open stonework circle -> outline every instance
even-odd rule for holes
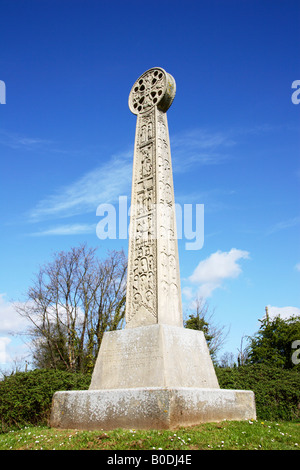
[[[153,106],[157,106],[161,110],[165,112],[171,105],[174,99],[176,91],[176,86],[174,78],[163,69],[158,67],[147,70],[137,79],[132,88],[129,97],[129,108],[135,115],[149,111]]]

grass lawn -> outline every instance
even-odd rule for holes
[[[131,430],[119,429],[105,432],[99,431],[58,430],[46,426],[26,427],[20,430],[14,430],[0,435],[0,450],[105,450],[205,450],[300,450],[300,422],[277,422],[253,420],[250,421],[238,422],[225,421],[218,423],[206,423],[201,425],[173,430]]]

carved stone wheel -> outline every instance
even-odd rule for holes
[[[137,79],[132,88],[129,97],[129,108],[133,114],[140,114],[148,111],[156,105],[161,111],[166,112],[171,105],[174,99],[176,91],[176,84],[174,78],[163,69],[158,67],[148,70]]]

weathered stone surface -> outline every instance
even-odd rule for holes
[[[161,68],[157,67],[145,72],[134,84],[129,96],[129,108],[137,116],[133,168],[129,243],[128,258],[128,269],[126,303],[126,328],[132,328],[160,323],[183,327],[179,268],[175,213],[174,193],[170,145],[166,112],[175,97],[176,86],[174,78]]]
[[[58,392],[54,394],[50,423],[52,427],[87,429],[113,429],[118,427],[141,429],[167,429],[210,421],[251,419],[256,417],[254,395],[252,391],[220,390],[203,332],[183,329],[178,250],[177,243],[173,183],[169,135],[166,112],[175,98],[176,85],[172,76],[157,66],[145,72],[134,84],[129,96],[129,108],[137,117],[133,169],[126,305],[126,330],[109,332],[104,335],[92,378],[90,389],[86,391]]]
[[[104,333],[101,347],[93,373],[90,389],[104,389],[146,387],[184,387],[219,388],[217,379],[203,332],[166,325],[157,324],[148,326]]]
[[[226,420],[247,420],[256,418],[254,394],[250,391],[190,388],[146,388],[124,389],[77,391],[56,392],[53,399],[53,406],[50,421],[50,426],[66,429],[70,428],[90,430],[100,429],[109,430],[117,428],[154,429],[173,429],[180,426],[188,426],[206,422]]]

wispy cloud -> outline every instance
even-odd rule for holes
[[[298,216],[282,221],[281,221],[274,225],[267,231],[267,235],[268,235],[284,230],[294,227],[300,224],[300,217]]]
[[[51,139],[47,139],[34,136],[28,136],[24,135],[14,132],[8,131],[4,129],[0,129],[0,145],[11,149],[16,151],[35,152],[39,154],[61,154],[70,156],[79,155],[83,157],[88,153],[96,150],[91,146],[86,146],[83,148],[68,148],[61,142],[56,141]]]
[[[117,201],[119,196],[123,194],[130,194],[131,188],[133,148],[113,156],[104,163],[86,173],[77,180],[63,187],[58,188],[56,192],[47,196],[38,202],[36,206],[29,211],[28,222],[39,222],[44,220],[64,218],[94,212],[100,203],[113,203]],[[189,171],[193,166],[218,164],[229,158],[225,150],[236,143],[228,136],[220,132],[216,133],[201,129],[198,129],[175,135],[172,140],[171,145],[174,172]],[[91,227],[84,224],[62,225],[32,233],[31,236],[63,235],[79,233],[88,233]],[[32,145],[39,143],[39,139],[32,139],[16,136],[10,136],[10,145]]]
[[[69,217],[86,213],[95,212],[100,203],[113,203],[117,201],[119,196],[123,194],[130,194],[131,188],[132,167],[133,147],[131,149],[113,156],[104,163],[89,171],[77,180],[63,187],[58,188],[56,192],[47,196],[38,202],[36,206],[29,211],[28,221],[32,222]],[[202,129],[195,129],[175,135],[172,139],[171,146],[174,172],[190,171],[194,167],[200,165],[214,165],[222,163],[229,158],[228,151],[235,143],[228,133],[212,132]],[[66,234],[76,230],[75,225],[69,226],[64,225],[39,232],[34,232],[35,236]],[[34,145],[35,139],[13,136],[10,144],[17,145]],[[36,138],[36,144],[40,141]]]
[[[29,236],[38,237],[46,236],[77,235],[93,233],[96,233],[96,224],[68,224],[64,225],[61,225],[44,230],[35,232],[29,234]]]
[[[45,146],[49,147],[53,142],[52,140],[42,139],[38,137],[30,137],[18,134],[18,133],[9,132],[3,129],[0,129],[0,145],[2,145],[14,149],[18,149],[31,150],[34,148],[40,149],[43,145],[44,148]]]
[[[294,126],[289,124],[278,125],[276,126],[265,123],[250,127],[242,127],[236,126],[233,128],[228,128],[221,131],[215,131],[203,128],[198,128],[186,131],[170,136],[174,171],[183,172],[197,166],[222,164],[232,158],[232,148],[237,145],[241,138],[254,135],[263,135],[269,133],[277,133],[284,130],[295,130]]]
[[[189,278],[189,281],[198,286],[198,296],[205,298],[210,297],[215,289],[222,287],[223,282],[227,279],[236,278],[242,273],[242,269],[238,261],[249,258],[249,252],[233,248],[228,252],[223,252],[219,250],[200,262],[192,274]]]
[[[194,129],[175,135],[171,139],[171,150],[172,154],[174,171],[180,172],[189,170],[192,166],[207,165],[214,165],[222,163],[230,158],[228,151],[228,149],[236,144],[229,133],[221,132],[211,132],[204,129]]]
[[[60,189],[54,194],[47,197],[39,202],[36,207],[31,210],[29,214],[29,220],[32,222],[37,222],[47,218],[57,218],[68,217],[85,213],[95,212],[99,204],[104,203],[112,203],[116,201],[120,195],[129,193],[131,188],[132,164],[132,151],[129,151],[113,156],[110,160],[88,172],[76,181]]]

